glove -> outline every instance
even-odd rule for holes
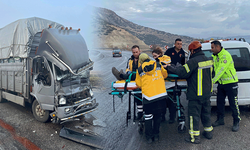
[[[183,66],[178,62],[177,61],[176,67],[178,67]]]
[[[168,65],[166,69],[171,72],[175,73],[176,71],[176,66],[173,64],[172,63],[169,67]]]

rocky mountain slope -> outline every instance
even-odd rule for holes
[[[158,45],[162,47],[166,45],[170,47],[172,47],[176,38],[181,38],[183,42],[183,47],[186,49],[189,43],[194,40],[192,37],[178,35],[169,33],[138,25],[123,18],[119,16],[114,12],[110,10],[103,8],[96,8],[96,10],[93,24],[95,28],[95,32],[94,32],[97,39],[101,39],[100,40],[98,47],[111,48],[116,47],[123,48],[130,47],[135,44],[139,45],[142,49],[149,49],[149,45]]]

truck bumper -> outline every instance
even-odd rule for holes
[[[91,112],[95,111],[97,109],[98,103],[93,103],[93,101],[95,101],[95,98],[92,98],[91,101],[92,103],[87,103],[85,102],[77,104],[71,106],[67,106],[59,107],[57,109],[56,115],[57,113],[57,118],[61,120],[59,121],[64,121],[78,117]]]

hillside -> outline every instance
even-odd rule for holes
[[[108,47],[110,48],[113,46],[122,47],[126,47],[127,45],[130,47],[135,44],[139,45],[141,48],[145,48],[148,49],[150,45],[154,44],[163,47],[167,45],[170,47],[172,47],[176,38],[181,38],[183,42],[183,46],[185,50],[186,49],[189,43],[195,40],[191,37],[178,35],[169,33],[138,25],[123,18],[119,16],[114,12],[110,10],[103,8],[96,8],[96,11],[94,21],[95,31],[96,37],[100,39],[100,46]]]

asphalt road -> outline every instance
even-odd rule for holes
[[[108,139],[106,143],[106,149],[142,149],[140,150],[149,149],[179,149],[184,150],[217,149],[225,149],[229,150],[242,149],[249,149],[250,145],[250,123],[250,113],[248,107],[240,107],[241,115],[242,120],[240,124],[240,130],[237,132],[232,132],[231,129],[233,122],[230,109],[228,106],[226,109],[225,125],[214,128],[214,139],[208,140],[201,136],[201,144],[197,145],[192,144],[184,142],[184,137],[188,135],[188,131],[185,133],[179,134],[177,128],[178,125],[176,121],[174,124],[168,124],[167,120],[166,122],[161,123],[160,134],[160,142],[158,143],[147,144],[144,136],[139,135],[137,129],[137,124],[133,124],[132,119],[129,123],[128,127],[126,127],[126,113],[128,109],[128,97],[124,96],[122,104],[121,100],[117,97],[115,98],[116,102],[115,106],[116,112],[112,112],[112,96],[108,95],[111,90],[111,82],[116,80],[114,76],[111,73],[111,67],[117,67],[119,71],[119,69],[125,69],[126,65],[126,62],[131,55],[131,52],[123,52],[123,57],[112,58],[111,51],[94,51],[95,55],[100,57],[96,57],[94,71],[99,71],[100,76],[103,81],[103,88],[95,90],[95,94],[98,100],[99,98],[105,102],[100,104],[99,110],[103,110],[105,112],[99,111],[94,112],[103,114],[102,119],[107,124],[107,128],[103,131]],[[184,106],[187,113],[187,103],[184,92],[181,97],[181,102]],[[212,121],[216,121],[216,109],[214,106],[212,109],[212,115],[211,117]],[[200,127],[201,131],[203,131],[202,124]],[[186,123],[187,127],[188,127],[188,122]],[[167,113],[166,117],[169,115]]]
[[[140,135],[137,130],[137,124],[130,120],[127,128],[126,123],[126,113],[128,109],[128,95],[123,96],[123,102],[117,97],[115,97],[115,112],[113,112],[112,100],[112,96],[108,94],[111,90],[111,82],[116,81],[115,77],[111,74],[111,68],[116,67],[120,69],[125,69],[127,60],[131,56],[131,52],[123,52],[123,56],[113,58],[111,51],[99,51],[90,51],[90,58],[95,62],[94,69],[90,74],[99,76],[101,81],[102,81],[100,85],[93,88],[94,94],[99,105],[97,110],[86,116],[86,120],[97,119],[98,121],[98,125],[94,125],[88,121],[86,122],[83,118],[79,121],[66,123],[65,126],[74,128],[77,125],[83,125],[101,135],[104,137],[101,143],[106,150],[115,149],[119,150],[126,149],[130,150],[133,149],[143,150],[160,149],[168,149],[173,150],[177,149],[184,150],[199,150],[204,149],[208,150],[221,149],[233,150],[238,149],[249,149],[250,145],[250,112],[248,107],[240,107],[242,121],[240,123],[240,130],[237,132],[231,132],[232,122],[231,112],[229,108],[226,109],[225,125],[214,128],[214,137],[210,141],[201,136],[201,144],[196,145],[184,142],[184,137],[189,133],[178,133],[177,129],[178,123],[168,124],[168,121],[162,123],[160,129],[160,139],[159,143],[146,144],[145,135]],[[4,103],[0,103],[0,150],[19,149],[23,150],[28,149],[42,149],[67,149],[71,150],[94,149],[94,148],[81,144],[59,137],[59,132],[62,126],[58,124],[54,124],[50,122],[46,123],[41,123],[35,120],[31,112],[31,107],[29,106],[23,107],[9,102]],[[216,120],[216,108],[212,108],[212,121]],[[186,109],[187,103],[185,99],[185,94],[182,94],[181,101]],[[200,129],[203,130],[201,125]],[[168,114],[166,116],[168,120]]]

